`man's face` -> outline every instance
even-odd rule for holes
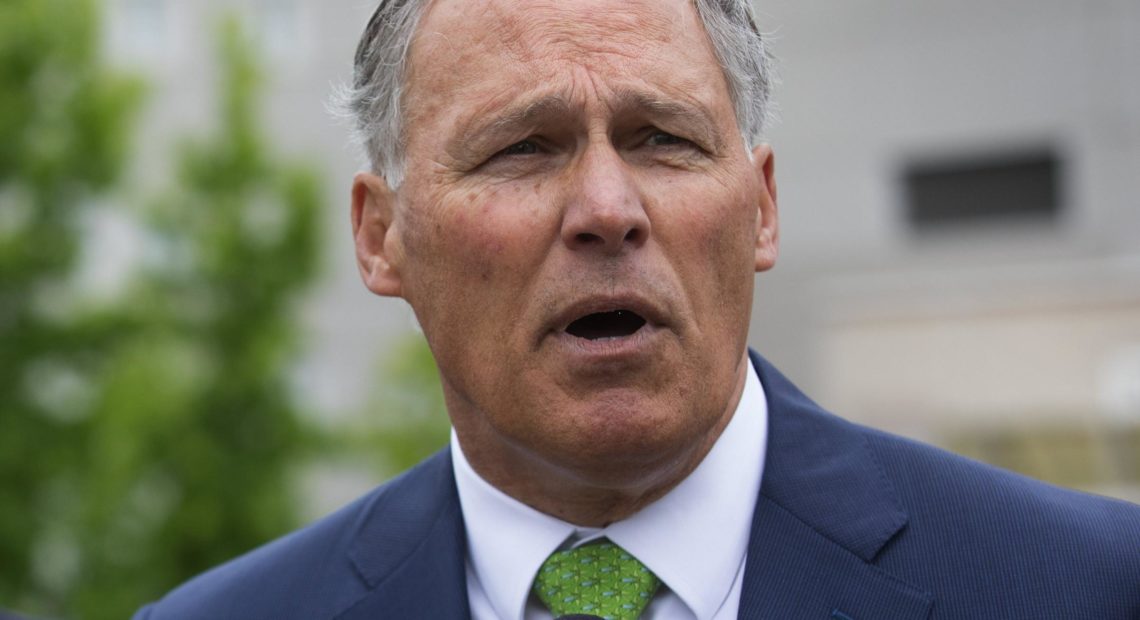
[[[556,471],[589,483],[635,486],[678,466],[717,435],[730,416],[741,387],[754,272],[770,267],[775,257],[775,215],[770,152],[762,146],[751,162],[739,132],[724,78],[690,0],[435,0],[421,22],[410,56],[405,100],[407,171],[403,185],[391,193],[377,177],[360,175],[353,190],[358,251],[367,284],[377,293],[402,295],[413,307],[440,368],[450,413],[464,449],[477,470],[489,478],[524,477],[531,471]]]

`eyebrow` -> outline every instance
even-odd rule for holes
[[[563,97],[556,95],[548,95],[532,101],[524,101],[509,107],[485,123],[464,131],[464,137],[478,139],[482,135],[492,136],[513,131],[520,127],[533,124],[542,118],[554,116],[569,115],[571,106]]]
[[[489,118],[476,116],[462,125],[455,145],[461,152],[478,151],[483,144],[495,141],[499,136],[516,132],[519,128],[535,124],[544,119],[570,116],[574,107],[563,95],[549,94],[529,101],[525,100],[509,105],[500,112]],[[639,90],[629,89],[618,89],[608,104],[616,117],[646,112],[650,117],[676,120],[686,130],[694,133],[694,137],[718,151],[723,148],[724,140],[713,118],[706,108],[702,105],[660,98]]]
[[[723,148],[723,137],[717,129],[717,124],[708,110],[703,105],[656,97],[645,92],[631,89],[621,89],[616,92],[615,102],[618,115],[646,110],[654,117],[678,120],[687,130],[697,133],[697,138],[719,151]]]

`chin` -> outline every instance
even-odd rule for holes
[[[562,429],[544,436],[544,445],[535,448],[536,453],[548,455],[559,466],[572,471],[579,477],[609,488],[626,488],[644,485],[647,479],[665,477],[672,471],[690,460],[694,454],[708,443],[704,440],[717,424],[717,417],[709,412],[699,412],[690,407],[684,407],[627,396],[603,399],[574,414]]]

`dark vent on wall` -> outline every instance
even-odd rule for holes
[[[904,171],[907,219],[918,231],[979,225],[995,222],[1022,221],[1051,221],[1057,218],[1062,208],[1062,193],[1060,185],[1061,161],[1051,149],[1022,152],[911,163]]]

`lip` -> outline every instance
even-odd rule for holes
[[[595,339],[588,339],[575,336],[563,331],[554,333],[553,338],[563,352],[581,363],[627,360],[631,360],[647,353],[654,340],[661,330],[651,324],[647,323],[629,336]]]
[[[571,303],[555,315],[546,334],[561,352],[569,358],[580,371],[588,369],[614,371],[628,363],[643,359],[650,352],[654,342],[667,325],[666,312],[659,306],[642,296],[631,293],[585,297]],[[625,310],[634,312],[647,321],[637,331],[627,336],[611,338],[589,339],[575,336],[565,331],[572,322],[589,314],[612,311]],[[616,368],[613,363],[621,364]]]
[[[630,293],[625,294],[598,296],[593,296],[575,301],[558,313],[553,321],[551,331],[564,334],[571,323],[576,320],[590,314],[623,310],[628,310],[637,314],[647,321],[643,329],[647,327],[658,328],[665,324],[665,312],[655,304],[639,295]]]

